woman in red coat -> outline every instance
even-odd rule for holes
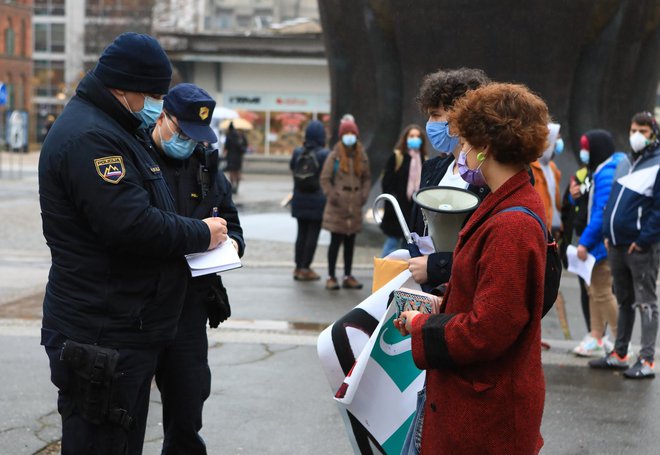
[[[460,174],[471,184],[488,185],[491,191],[461,231],[455,251],[452,273],[440,314],[426,315],[406,311],[395,324],[403,334],[412,334],[412,354],[418,367],[427,370],[427,394],[421,442],[422,454],[536,454],[543,445],[540,429],[544,405],[545,385],[541,361],[541,322],[546,254],[545,236],[540,224],[532,215],[518,211],[501,212],[509,207],[524,206],[545,220],[544,205],[530,182],[527,166],[538,158],[545,148],[548,134],[548,111],[544,102],[524,86],[509,84],[491,84],[470,92],[457,102],[449,116],[452,132],[460,136],[462,148],[458,161]]]

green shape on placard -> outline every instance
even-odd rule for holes
[[[397,386],[401,392],[408,388],[413,381],[421,374],[421,370],[416,367],[412,358],[412,353],[409,349],[398,354],[394,355],[384,352],[381,346],[381,340],[385,345],[393,346],[411,336],[402,336],[394,326],[393,323],[395,317],[394,313],[386,323],[382,325],[372,351],[371,356],[383,369]]]
[[[382,447],[386,454],[400,454],[407,435],[409,429],[416,414],[414,411],[410,416],[382,445]]]

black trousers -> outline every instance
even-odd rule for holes
[[[297,218],[298,226],[298,231],[295,246],[295,260],[296,268],[301,269],[308,269],[312,263],[317,246],[319,234],[321,229],[322,220],[314,220]]]
[[[206,445],[199,433],[202,427],[202,418],[203,404],[210,394],[211,382],[211,374],[208,362],[208,343],[206,331],[207,313],[205,302],[196,299],[185,303],[179,322],[175,340],[160,351],[155,375],[157,385],[161,393],[163,416],[164,439],[162,451],[162,455],[207,455]]]
[[[334,233],[331,233],[331,242],[328,251],[328,258],[329,276],[335,277],[336,262],[338,257],[339,248],[343,242],[344,247],[344,275],[347,276],[351,275],[353,257],[356,234],[347,235]]]
[[[111,393],[110,407],[123,409],[136,420],[130,430],[114,423],[106,422],[99,424],[92,423],[81,416],[75,406],[72,394],[74,373],[70,366],[60,358],[63,343],[67,340],[58,333],[49,329],[42,329],[42,343],[45,347],[49,360],[51,372],[51,380],[58,389],[58,410],[62,417],[62,454],[96,454],[116,455],[121,454],[142,454],[151,385],[159,349],[118,349],[119,358],[115,372],[115,378]]]

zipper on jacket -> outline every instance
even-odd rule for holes
[[[636,225],[638,231],[641,231],[641,220],[643,212],[642,205],[638,206],[638,215]]]
[[[617,245],[616,239],[614,231],[614,217],[615,219],[617,209],[623,193],[624,192],[624,188],[622,185],[612,210],[612,214],[610,216],[610,231],[612,243],[612,245]]]

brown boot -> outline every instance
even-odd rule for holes
[[[326,287],[325,285],[326,290],[338,290],[341,288],[340,287],[336,278],[334,277],[329,277],[326,282]]]
[[[342,285],[343,288],[348,289],[362,289],[363,285],[363,284],[357,281],[354,277],[349,275],[349,276],[344,277]]]
[[[304,273],[307,281],[315,281],[320,280],[321,277],[311,269],[306,269]]]
[[[304,269],[295,268],[293,274],[293,279],[297,281],[303,281],[304,279]]]

